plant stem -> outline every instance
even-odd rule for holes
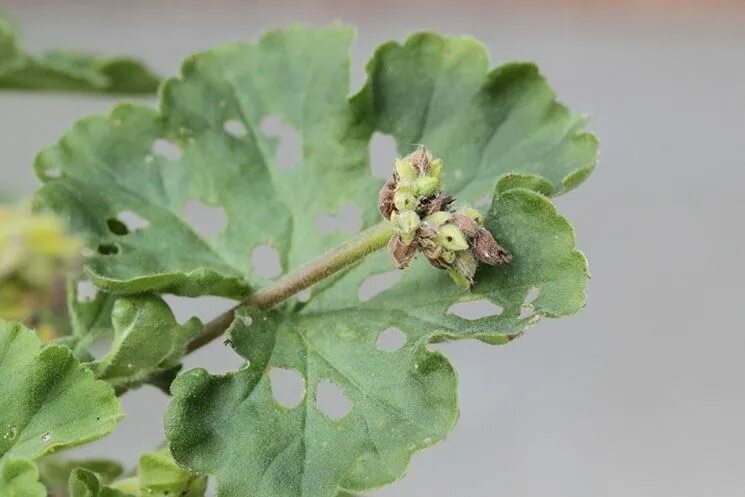
[[[329,251],[318,259],[290,274],[284,276],[269,286],[255,292],[239,305],[222,314],[206,324],[202,333],[189,342],[187,349],[190,353],[222,335],[232,323],[236,309],[244,304],[260,309],[268,309],[301,291],[341,270],[346,268],[385,246],[394,233],[394,229],[390,222],[383,221],[348,240],[338,247]]]

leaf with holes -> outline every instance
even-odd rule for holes
[[[122,416],[121,409],[112,389],[103,382],[96,380],[90,371],[80,365],[67,348],[56,345],[48,346],[40,350],[40,342],[34,333],[19,325],[0,322],[0,397],[3,401],[3,407],[0,411],[0,464],[11,464],[15,460],[33,460],[47,454],[95,440],[108,434]]]
[[[361,279],[369,270],[358,267],[296,313],[290,307],[263,314],[243,307],[230,333],[230,342],[248,362],[244,370],[218,378],[198,369],[180,376],[172,386],[173,398],[166,420],[167,435],[177,461],[194,470],[216,474],[220,497],[240,496],[243,489],[252,489],[255,496],[334,496],[338,490],[365,491],[401,478],[412,454],[445,438],[457,418],[455,374],[445,357],[426,348],[430,342],[450,339],[477,338],[496,345],[511,340],[543,316],[556,317],[575,313],[583,304],[588,273],[584,256],[576,250],[573,229],[544,196],[523,187],[496,193],[485,225],[517,256],[511,265],[480,270],[473,293],[465,295],[443,275],[421,262],[408,269],[397,285],[361,304],[356,296]],[[288,405],[274,400],[272,370],[288,367],[302,375],[306,390],[301,401]],[[464,299],[487,299],[499,306],[500,314],[471,321],[448,313],[452,305]],[[330,386],[344,396],[325,408],[321,395]],[[540,292],[530,303],[525,300],[537,288]],[[388,255],[375,256],[378,263]]]
[[[108,116],[83,118],[57,144],[38,155],[35,169],[46,185],[36,196],[36,207],[61,213],[77,231],[87,236],[90,249],[85,268],[96,285],[119,294],[152,291],[194,296],[209,294],[241,298],[266,279],[250,260],[255,249],[269,246],[277,251],[281,271],[296,268],[347,237],[339,230],[318,233],[316,220],[358,205],[363,229],[380,220],[373,200],[382,182],[371,175],[367,147],[374,131],[394,134],[403,153],[415,142],[423,142],[445,161],[447,191],[471,202],[490,192],[498,176],[513,171],[543,176],[554,194],[564,192],[587,176],[596,162],[596,139],[581,129],[584,120],[554,101],[554,94],[532,64],[509,64],[488,73],[484,47],[470,38],[450,38],[427,33],[414,36],[403,45],[385,44],[368,65],[368,81],[361,92],[349,99],[348,48],[353,35],[351,28],[335,26],[316,30],[297,28],[269,33],[256,44],[232,44],[190,57],[183,65],[181,78],[169,80],[163,87],[160,110],[133,104],[118,105]],[[265,120],[276,117],[300,132],[302,153],[292,169],[277,167],[277,139],[261,127]],[[217,210],[192,223],[187,208],[195,203]],[[147,225],[135,230],[122,218],[125,213],[139,217]]]
[[[52,90],[94,92],[121,94],[154,94],[159,84],[159,78],[140,62],[128,57],[106,57],[83,52],[55,50],[38,55],[29,54],[21,47],[17,31],[8,18],[0,14],[0,89],[21,90]]]

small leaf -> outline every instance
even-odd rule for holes
[[[139,61],[126,57],[105,57],[82,52],[55,50],[39,55],[31,55],[21,47],[17,31],[7,18],[0,13],[0,89],[28,90],[77,91],[123,94],[154,94],[158,87],[159,78]]]
[[[172,458],[168,449],[166,448],[153,452],[145,453],[140,459],[138,471],[140,491],[142,496],[163,497],[204,497],[207,486],[207,478],[190,472],[178,466]]]
[[[92,441],[107,435],[122,416],[121,409],[112,389],[103,382],[95,380],[91,372],[80,365],[67,348],[56,345],[48,346],[40,350],[39,340],[32,332],[19,325],[0,322],[0,399],[4,399],[0,414],[0,459],[36,459],[46,454]]]
[[[95,472],[82,468],[76,468],[70,473],[70,477],[68,485],[68,491],[69,497],[135,497],[131,494],[122,492],[122,491],[105,486],[99,477]]]
[[[130,388],[138,385],[153,376],[179,366],[188,341],[192,337],[201,329],[201,323],[194,318],[182,326],[177,323],[168,305],[159,298],[154,296],[118,298],[114,304],[111,315],[111,321],[114,331],[114,339],[111,350],[104,358],[92,364],[92,368],[98,378],[106,381],[117,389]]]
[[[2,459],[0,462],[0,494],[4,497],[47,497],[47,492],[44,486],[39,481],[37,469],[33,462],[26,460],[20,460]]]
[[[54,456],[42,458],[37,464],[40,475],[40,480],[47,488],[52,495],[66,494],[71,473],[77,468],[82,468],[96,473],[104,484],[108,484],[120,476],[124,470],[120,463],[111,460],[101,459],[71,460],[63,459]]]

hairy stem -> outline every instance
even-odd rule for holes
[[[235,310],[242,305],[248,305],[260,309],[268,309],[318,282],[359,261],[368,255],[386,246],[394,232],[393,226],[388,221],[384,221],[358,234],[338,247],[331,250],[316,260],[281,278],[269,286],[259,290],[249,296],[245,301],[214,319],[205,325],[203,332],[188,343],[187,351],[191,352],[203,346],[222,335],[233,321]]]

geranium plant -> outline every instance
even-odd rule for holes
[[[429,344],[471,338],[493,345],[506,344],[543,319],[572,315],[584,305],[588,268],[569,223],[550,201],[583,183],[596,164],[597,140],[583,129],[585,119],[562,106],[533,63],[510,63],[490,70],[485,48],[473,38],[422,33],[380,46],[367,65],[367,82],[350,96],[348,51],[355,31],[342,25],[316,29],[295,27],[266,34],[257,42],[225,45],[186,58],[180,75],[159,84],[159,107],[123,102],[106,115],[81,118],[57,143],[39,152],[34,167],[43,184],[33,199],[34,216],[0,213],[0,295],[15,295],[12,311],[0,328],[0,495],[38,497],[46,494],[78,496],[204,496],[207,478],[215,478],[218,497],[329,497],[376,488],[402,478],[412,455],[445,439],[458,418],[456,374],[446,357]],[[154,451],[143,456],[137,469],[126,473],[116,461],[65,459],[59,452],[106,436],[124,415],[117,397],[146,383],[157,385],[172,398],[164,418],[167,441],[153,440]],[[0,87],[110,91],[151,89],[155,76],[132,60],[137,72],[107,70],[100,62],[83,67],[75,84],[64,64],[50,55],[38,60],[20,50],[14,30],[0,30]],[[241,369],[220,376],[201,369],[181,371],[182,357],[217,338],[246,360]],[[235,299],[235,307],[204,324],[195,318],[180,324],[162,295],[193,297],[212,295]],[[277,139],[261,130],[266,116],[276,116],[302,136],[301,159],[291,169],[277,167]],[[219,233],[206,237],[186,220],[184,206],[195,200],[222,210],[228,221]],[[399,146],[386,181],[371,174],[369,144],[375,132],[391,135]],[[318,231],[316,216],[336,213],[350,202],[360,207],[362,228],[358,234]],[[283,275],[273,280],[251,265],[252,250],[268,244],[277,251]],[[272,375],[278,371],[294,374],[302,383],[302,395],[290,403],[276,399]],[[360,299],[359,287],[373,275],[400,270],[400,280],[370,299]],[[470,320],[452,311],[456,303],[489,300],[499,312]],[[43,296],[67,267],[66,306],[55,310]],[[329,413],[318,399],[329,388],[346,400],[347,409]],[[90,346],[103,337],[111,337],[111,349],[96,360]],[[82,300],[74,289],[84,279],[98,288],[94,297]],[[30,236],[33,223],[44,223],[54,240]],[[394,347],[381,347],[379,339],[394,332],[400,339]],[[32,284],[28,281],[41,259],[46,272]],[[53,327],[43,337],[29,328]],[[40,245],[67,249],[35,251]]]

